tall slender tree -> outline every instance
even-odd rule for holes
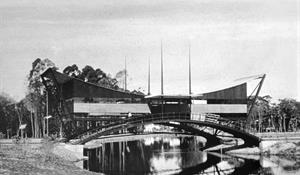
[[[31,106],[32,111],[34,115],[33,114],[34,120],[33,119],[34,125],[34,137],[41,137],[45,126],[44,121],[45,111],[46,105],[45,107],[46,102],[45,99],[46,101],[45,89],[42,83],[40,76],[46,69],[51,67],[52,68],[57,69],[57,68],[53,62],[49,59],[42,59],[38,58],[32,63],[32,67],[29,73],[28,78],[28,91],[27,100]]]

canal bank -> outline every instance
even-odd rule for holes
[[[167,171],[176,173],[183,172],[187,172],[195,169],[200,172],[199,168],[208,165],[209,160],[209,156],[204,153],[197,151],[198,143],[203,141],[197,139],[193,140],[191,136],[179,135],[185,139],[178,139],[175,134],[173,137],[166,133],[161,133],[155,136],[148,136],[142,135],[138,137],[143,141],[139,142],[134,141],[134,136],[130,136],[123,141],[126,142],[124,149],[116,143],[121,137],[117,137],[103,140],[101,144],[101,148],[97,150],[94,146],[90,147],[89,155],[91,159],[86,159],[83,155],[84,145],[74,145],[62,143],[56,143],[49,141],[41,140],[29,141],[25,143],[14,144],[12,140],[5,140],[5,144],[0,142],[0,174],[73,174],[100,174],[83,169],[84,161],[88,161],[88,170],[94,170],[92,166],[104,168],[100,170],[109,174],[111,166],[114,171],[119,166],[127,171],[137,171],[131,167],[142,167],[146,168],[147,172],[154,172],[159,173]],[[242,150],[229,153],[235,157],[244,157],[243,160],[231,158],[223,154],[220,158],[213,158],[213,160],[218,159],[216,166],[222,169],[231,172],[238,170],[237,164],[241,165],[249,160],[259,161],[262,169],[255,170],[267,172],[262,174],[268,174],[269,169],[278,174],[286,174],[291,171],[297,174],[300,168],[298,154],[299,156],[299,141],[291,136],[296,134],[284,134],[289,137],[283,137],[282,134],[276,135],[277,139],[273,139],[274,133],[267,137],[264,133],[263,143],[265,147],[263,155],[258,148],[257,154],[252,150],[256,148],[248,148],[247,152],[238,152]],[[151,165],[155,169],[147,169],[147,165]],[[238,162],[234,167],[230,162]],[[104,144],[106,151],[102,153]],[[267,143],[274,143],[268,146]],[[115,144],[110,144],[111,140]],[[103,159],[104,157],[105,161],[98,161]],[[211,168],[206,170],[211,172]],[[277,156],[271,155],[277,153]],[[269,154],[266,149],[270,150]]]
[[[74,157],[68,157],[68,149],[61,148],[65,146],[50,141],[40,140],[31,140],[30,143],[16,143],[12,140],[6,140],[0,143],[0,174],[62,174],[72,174],[76,175],[87,174],[97,174],[80,168],[75,165],[78,159]],[[60,156],[57,155],[59,152]]]
[[[230,154],[250,154],[257,155],[261,154],[266,155],[276,155],[293,156],[300,157],[300,132],[286,132],[282,133],[271,132],[267,133],[256,133],[255,135],[261,139],[260,147],[237,149],[239,150],[234,150],[227,152]]]

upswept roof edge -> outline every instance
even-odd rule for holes
[[[190,94],[177,94],[173,95],[169,94],[164,95],[160,94],[154,95],[149,95],[144,98],[156,98],[163,97],[168,98],[166,97],[173,98],[177,97],[180,98],[194,98],[201,97],[205,94],[212,93],[228,89],[238,86],[256,79],[262,78],[265,74],[259,74],[257,75],[256,75],[244,77],[237,79],[230,83],[224,88],[215,89],[215,90],[207,92],[194,94],[188,95]]]
[[[80,79],[72,77],[69,76],[52,69],[53,68],[48,68],[48,69],[44,71],[41,75],[42,76],[46,76],[46,74],[50,71],[54,73],[55,78],[57,78],[58,75],[61,79],[63,77],[64,80],[61,81],[61,85],[63,83],[65,83],[73,79],[74,80],[76,80],[87,84],[101,88],[102,88],[113,91],[118,92],[125,93],[131,95],[133,95],[144,96],[144,95],[128,92],[118,90],[106,87],[96,84],[88,82],[86,82]]]

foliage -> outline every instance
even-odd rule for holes
[[[7,133],[7,130],[10,129],[15,128],[16,127],[12,125],[15,123],[19,124],[18,123],[13,121],[18,121],[16,117],[15,112],[13,106],[14,102],[10,97],[5,94],[1,94],[0,97],[0,132],[5,133]]]
[[[258,97],[249,116],[250,122],[251,127],[257,131],[261,132],[267,130],[267,128],[274,131],[288,131],[295,130],[300,127],[299,126],[300,112],[300,107],[299,102],[293,99],[287,99],[287,98],[279,100],[279,103],[271,103],[271,97],[269,96],[266,96],[262,97]]]
[[[78,78],[86,82],[88,82],[96,84],[109,88],[115,89],[119,89],[118,84],[117,86],[117,81],[114,77],[113,79],[109,74],[107,74],[99,68],[97,69],[95,69],[91,66],[87,65],[80,71],[77,65],[75,64],[71,65],[73,66],[67,66],[63,71],[63,73],[75,78]]]
[[[281,116],[283,117],[284,123],[284,131],[290,130],[289,129],[289,127],[291,119],[297,118],[297,110],[299,111],[300,109],[297,109],[296,102],[296,100],[292,99],[280,99],[279,102],[278,106],[280,110]]]
[[[252,110],[249,115],[250,122],[250,126],[254,126],[256,130],[261,131],[261,129],[263,117],[268,116],[269,116],[270,110],[270,102],[271,98],[269,95],[261,97],[259,95],[253,105]],[[248,102],[252,102],[253,98],[252,96],[252,99]],[[252,104],[248,104],[249,107]]]
[[[51,67],[52,68],[56,70],[57,70],[57,68],[53,62],[49,59],[42,59],[38,58],[32,63],[32,67],[29,73],[28,78],[28,93],[24,101],[25,106],[31,111],[34,113],[34,123],[31,124],[34,125],[34,136],[37,137],[41,137],[43,132],[42,133],[44,126],[42,125],[43,123],[43,118],[46,114],[45,115],[46,101],[46,92],[43,84],[42,83],[40,76],[45,70]]]
[[[68,75],[69,76],[76,78],[78,78],[78,77],[81,73],[81,72],[76,64],[71,65],[73,66],[67,66],[63,71],[63,73]]]
[[[115,77],[111,77],[111,75],[106,73],[99,68],[95,69],[91,66],[87,65],[81,70],[80,71],[78,67],[75,63],[71,66],[67,66],[62,72],[72,77],[80,79],[86,82],[97,84],[101,86],[117,90],[125,90],[120,88],[124,82],[125,72],[127,71],[123,70],[122,70],[118,72],[117,73]],[[144,94],[140,91],[140,89],[136,90],[133,90],[132,93],[140,94]]]
[[[32,63],[32,67],[29,73],[28,79],[29,85],[28,83],[28,88],[29,92],[32,92],[41,94],[44,87],[41,81],[40,75],[48,68],[51,67],[55,69],[57,69],[52,61],[48,59],[47,58],[42,60],[39,58],[38,58]]]
[[[118,82],[118,84],[121,88],[123,85],[123,89],[125,89],[125,80],[126,70],[124,69],[122,70],[120,70],[120,71],[116,73],[115,77]],[[127,75],[128,77],[128,74]]]
[[[11,98],[8,95],[4,94],[0,94],[0,132],[5,134],[5,135],[10,137],[17,134],[18,130],[20,124],[27,124],[27,132],[28,136],[31,136],[32,134],[29,128],[31,127],[30,120],[30,114],[29,112],[22,101],[17,103]]]

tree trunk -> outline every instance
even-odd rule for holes
[[[30,111],[31,125],[32,133],[31,137],[34,137],[35,135],[34,128],[34,124],[33,120],[34,122],[33,118],[32,111]]]
[[[280,116],[278,120],[279,128],[279,132],[282,132],[282,120]]]
[[[35,129],[34,134],[34,138],[37,138],[37,113],[35,110],[34,115],[34,124],[35,128],[33,129]]]
[[[38,107],[35,112],[35,138],[39,138],[40,136],[40,128],[39,122],[38,118],[39,120],[38,111]]]
[[[286,119],[287,118],[283,117],[283,125],[282,123],[284,132],[286,132],[286,123],[285,125],[286,121]]]
[[[43,132],[43,136],[46,136],[46,125],[45,120],[42,116],[42,122],[43,120],[42,124]]]
[[[286,121],[285,125],[286,123],[286,131],[289,131],[289,126],[291,118],[292,117],[286,117],[285,123]]]

